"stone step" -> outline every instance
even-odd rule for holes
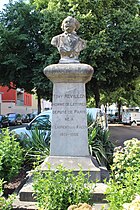
[[[38,210],[36,203],[37,202],[30,202],[20,201],[18,195],[13,204],[13,206],[12,210]],[[103,210],[108,210],[109,207],[107,203],[95,203],[93,206],[93,210],[100,210],[105,209]]]
[[[108,210],[109,209],[109,205],[105,203],[99,204],[101,203],[95,203],[93,210]]]
[[[19,200],[19,196],[17,196],[12,205],[13,206],[12,210],[37,210],[38,209],[36,203],[36,202],[22,201]]]
[[[33,196],[34,192],[33,191],[32,182],[32,178],[30,175],[28,179],[26,182],[19,191],[17,196],[16,199],[13,204],[13,210],[37,210],[37,208],[35,200]],[[106,210],[108,209],[108,205],[105,199],[105,194],[104,194],[106,190],[107,186],[106,184],[102,183],[97,183],[95,188],[93,187],[94,190],[93,191],[91,194],[91,203],[95,204],[95,206],[94,210],[101,210],[103,206],[105,206],[104,210]]]
[[[32,184],[32,177],[29,177],[29,178],[22,188],[20,189],[19,193],[19,197],[20,201],[31,202],[35,202],[35,199],[33,195],[34,194]],[[94,190],[93,191],[91,194],[91,202],[94,203],[106,203],[105,196],[105,194],[104,194],[106,190],[107,186],[106,184],[102,183],[97,183],[94,189],[94,187],[93,188]]]
[[[96,186],[93,191],[91,195],[91,202],[94,203],[107,203],[105,196],[105,192],[107,188],[107,185],[103,183],[97,183]]]

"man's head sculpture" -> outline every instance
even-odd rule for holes
[[[63,20],[61,27],[64,32],[65,33],[63,33],[52,38],[51,44],[57,48],[61,56],[59,63],[79,63],[78,57],[80,53],[86,46],[86,42],[78,36],[76,32],[79,28],[80,27],[80,23],[74,18],[70,16],[69,16]]]
[[[74,18],[70,16],[69,16],[63,20],[61,27],[63,31],[67,31],[67,26],[68,24],[72,26],[73,27],[73,31],[77,31],[80,27],[80,23]]]

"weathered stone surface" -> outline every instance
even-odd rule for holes
[[[19,192],[19,195],[20,201],[33,202],[35,201],[35,199],[33,195],[33,189],[32,185],[33,181],[32,180],[32,176],[30,176],[27,181],[24,185]]]
[[[36,202],[30,202],[20,201],[18,197],[17,197],[13,204],[13,206],[12,210],[38,210],[38,208]],[[103,210],[107,210],[109,209],[109,205],[105,203],[94,203],[93,206],[93,210],[101,210],[105,209]]]
[[[20,201],[19,196],[17,196],[13,203],[12,208],[12,210],[37,210],[38,209],[37,204],[36,202],[22,201]]]
[[[93,191],[91,193],[91,203],[107,203],[105,199],[105,194],[104,194],[106,190],[107,186],[106,184],[101,183],[97,183],[95,187],[93,185]],[[18,195],[20,196],[16,197],[21,201],[23,202],[23,201],[31,203],[29,202],[35,202],[34,194],[33,185],[32,187],[33,183],[29,181],[28,181],[20,191]]]
[[[47,66],[44,70],[44,74],[54,83],[86,83],[91,80],[92,75],[94,71],[92,67],[90,65],[84,64],[54,64]]]
[[[100,176],[100,169],[95,166],[91,160],[90,156],[85,157],[81,157],[63,156],[49,156],[49,157],[45,159],[45,160],[41,166],[41,170],[43,171],[48,170],[48,163],[50,164],[51,168],[51,170],[57,170],[55,169],[59,166],[57,165],[62,165],[67,169],[71,169],[76,176],[80,170],[81,167],[84,174],[85,172],[85,174],[89,173],[89,180],[96,181],[100,181],[101,177]]]
[[[91,200],[89,200],[93,203],[107,203],[106,199],[105,198],[105,194],[107,187],[107,185],[103,183],[97,183],[96,186],[93,191],[91,195]]]
[[[59,62],[60,63],[79,63],[78,57],[80,53],[86,46],[86,41],[82,39],[78,36],[76,32],[79,28],[80,27],[80,23],[74,18],[70,16],[68,16],[68,17],[64,19],[62,23],[62,27],[61,28],[65,32],[52,38],[51,44],[57,48],[60,54],[61,58]]]
[[[52,117],[51,137],[50,148],[50,156],[47,160],[53,167],[57,167],[62,161],[64,166],[65,167],[73,170],[75,174],[81,169],[77,165],[80,164],[84,172],[90,171],[90,179],[95,181],[96,179],[100,180],[100,169],[96,167],[93,163],[89,154],[88,143],[87,113],[86,110],[86,98],[85,83],[91,79],[93,72],[93,68],[86,64],[56,64],[48,66],[44,69],[44,73],[53,83],[53,94]],[[45,163],[42,166],[42,170],[47,170]]]
[[[63,83],[61,83],[61,87],[58,83],[54,84],[53,100],[52,121],[52,136],[51,134],[52,140],[51,138],[50,155],[53,156],[82,156],[89,156],[88,145],[87,121],[86,120],[87,115],[86,112],[86,102],[84,85],[81,83],[76,84],[67,83],[69,84]]]
[[[93,73],[93,69],[91,66],[84,64],[58,64],[54,65],[51,65],[45,68],[44,72],[47,77],[54,83],[53,92],[52,120],[51,140],[50,149],[50,156],[65,156],[80,157],[84,157],[89,156],[88,143],[87,123],[86,104],[85,82],[91,79]]]

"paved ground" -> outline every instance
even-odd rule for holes
[[[138,138],[140,141],[140,126],[132,126],[120,124],[109,124],[110,136],[110,140],[117,146],[123,145],[123,142],[126,140],[128,140],[132,138]]]

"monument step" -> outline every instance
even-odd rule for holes
[[[105,196],[105,192],[107,188],[107,185],[103,183],[97,183],[95,188],[94,189],[93,193],[91,195],[91,202],[94,203],[107,203]]]
[[[109,205],[106,203],[95,203],[93,210],[108,210],[109,209]]]
[[[13,204],[13,206],[12,210],[38,210],[38,208],[36,204],[36,202],[29,202],[21,201],[20,202],[19,197],[17,197]],[[103,210],[108,210],[109,206],[107,203],[94,203],[93,208],[93,210],[100,210],[105,209]]]
[[[19,194],[19,200],[21,201],[30,202],[34,202],[35,200],[33,195],[34,193],[32,185],[32,177],[29,177],[29,178],[24,186],[20,189]],[[95,188],[94,189],[92,194],[91,195],[91,202],[96,203],[106,203],[105,198],[105,194],[104,194],[106,190],[107,186],[106,184],[102,183],[97,183]]]
[[[19,200],[19,196],[18,195],[12,205],[12,210],[37,210],[38,209],[36,203],[36,202],[22,201]]]

